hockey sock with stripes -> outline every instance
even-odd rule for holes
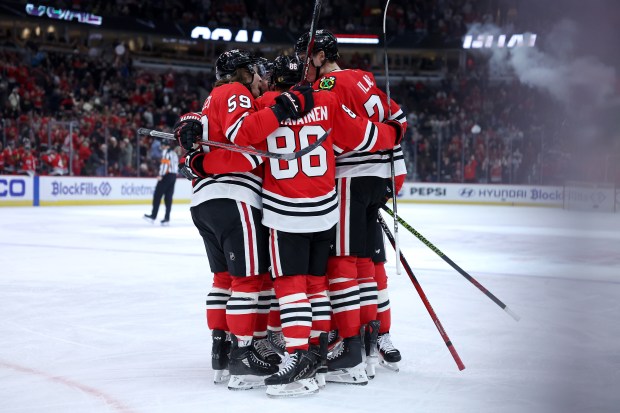
[[[327,273],[329,285],[329,297],[332,310],[332,319],[341,337],[345,338],[354,336],[359,334],[360,325],[360,297],[357,276],[356,257],[348,256],[330,257],[328,261]]]
[[[377,283],[378,293],[378,297],[377,318],[380,322],[379,334],[389,332],[391,325],[391,313],[389,297],[387,287],[388,282],[386,273],[384,263],[375,263],[375,279]]]
[[[279,276],[274,282],[274,288],[280,307],[280,316],[283,334],[285,339],[287,353],[292,354],[296,349],[308,350],[308,341],[310,336],[312,321],[312,312],[311,305],[306,294],[306,275],[287,275]]]
[[[312,324],[310,336],[310,344],[315,345],[319,345],[319,337],[321,333],[328,333],[331,326],[331,308],[328,296],[328,284],[326,276],[320,276],[306,275],[307,285],[307,293],[312,311]]]
[[[254,338],[265,338],[267,335],[267,328],[273,296],[273,283],[269,273],[265,273],[258,276],[262,278],[262,284],[258,298],[258,303],[254,334]]]
[[[236,336],[240,342],[244,342],[251,341],[254,335],[259,293],[263,280],[261,276],[248,276],[246,277],[233,277],[231,286],[232,294],[226,306],[226,317],[230,332]]]
[[[212,330],[218,330],[229,331],[228,325],[226,319],[226,305],[231,295],[231,288],[232,276],[227,272],[218,272],[214,274],[212,288],[207,297],[206,304],[206,315],[208,327]]]
[[[357,279],[360,297],[360,323],[364,325],[373,320],[377,320],[377,284],[375,280],[375,268],[374,264],[370,258],[357,258]]]

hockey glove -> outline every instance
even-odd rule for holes
[[[404,125],[397,121],[387,119],[389,120],[384,120],[383,123],[390,126],[394,128],[396,132],[395,145],[395,146],[400,144],[403,138],[405,133],[405,129]]]
[[[387,183],[386,192],[384,198],[384,204],[388,204],[387,203],[394,195],[392,187],[392,180],[390,179],[386,179]],[[399,175],[395,177],[396,189],[396,194],[398,194],[402,188],[403,185],[406,177],[406,175],[402,174],[404,175]]]
[[[201,150],[195,150],[189,152],[183,157],[179,163],[179,171],[189,180],[204,178],[208,175],[204,170],[202,165],[205,155]]]
[[[297,85],[288,91],[282,93],[277,97],[275,99],[276,103],[271,108],[279,122],[281,122],[287,119],[298,119],[313,109],[314,105],[313,96],[313,90],[311,86],[301,86]]]
[[[194,112],[190,112],[181,116],[174,126],[174,136],[182,147],[187,150],[191,150],[195,142],[196,142],[202,138],[203,128],[201,121],[202,114]]]

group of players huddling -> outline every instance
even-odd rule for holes
[[[361,70],[339,69],[337,39],[327,30],[317,30],[306,78],[311,85],[300,84],[304,71],[309,35],[302,36],[295,45],[296,56],[279,55],[273,63],[238,48],[222,53],[216,61],[216,83],[201,112],[183,114],[175,126],[175,136],[188,153],[180,160],[180,171],[192,181],[191,217],[204,242],[214,279],[207,301],[207,323],[212,332],[212,363],[216,383],[228,382],[228,389],[237,390],[266,386],[269,397],[288,397],[315,393],[328,382],[364,385],[374,376],[377,363],[396,371],[401,356],[390,340],[390,315],[383,236],[377,221],[378,211],[391,191],[390,156],[393,150],[397,190],[402,185],[406,171],[400,143],[406,129],[406,118],[400,107],[378,88],[372,74]],[[203,146],[201,140],[219,141],[279,153],[290,153],[306,147],[331,130],[325,141],[309,153],[291,161]]]

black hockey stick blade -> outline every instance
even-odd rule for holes
[[[235,152],[244,153],[258,156],[283,160],[294,160],[312,151],[323,143],[327,138],[331,132],[330,128],[326,133],[321,136],[316,142],[296,152],[282,153],[276,153],[243,146],[212,141],[204,140],[197,141],[198,144],[226,149]],[[174,134],[145,128],[139,128],[138,133],[142,135],[146,135],[159,138],[171,140],[176,140]]]
[[[312,51],[314,47],[315,40],[316,34],[316,28],[318,21],[320,13],[321,7],[321,0],[315,0],[312,18],[310,27],[308,43],[306,51],[306,57],[303,71],[303,75],[300,84],[309,84],[307,78],[309,67],[312,57]]]
[[[516,321],[520,321],[520,316],[510,309],[509,307],[493,294],[489,291],[472,276],[455,263],[433,244],[407,222],[398,215],[396,218],[400,224],[425,245],[434,252],[454,269],[458,272],[508,314]],[[381,206],[381,208],[394,218],[396,214],[385,205]]]

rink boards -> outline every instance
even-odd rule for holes
[[[3,174],[0,178],[0,206],[35,206],[80,205],[135,204],[146,204],[151,203],[157,178],[95,177],[15,176]],[[527,206],[536,206],[561,208],[565,205],[564,198],[575,199],[568,188],[563,186],[552,186],[451,183],[415,183],[405,183],[398,196],[399,202],[451,204]],[[620,192],[613,187],[604,187],[594,186],[579,194],[581,203],[586,208],[614,211],[620,206]],[[191,196],[191,183],[183,178],[178,178],[175,188],[174,203],[189,203]]]

